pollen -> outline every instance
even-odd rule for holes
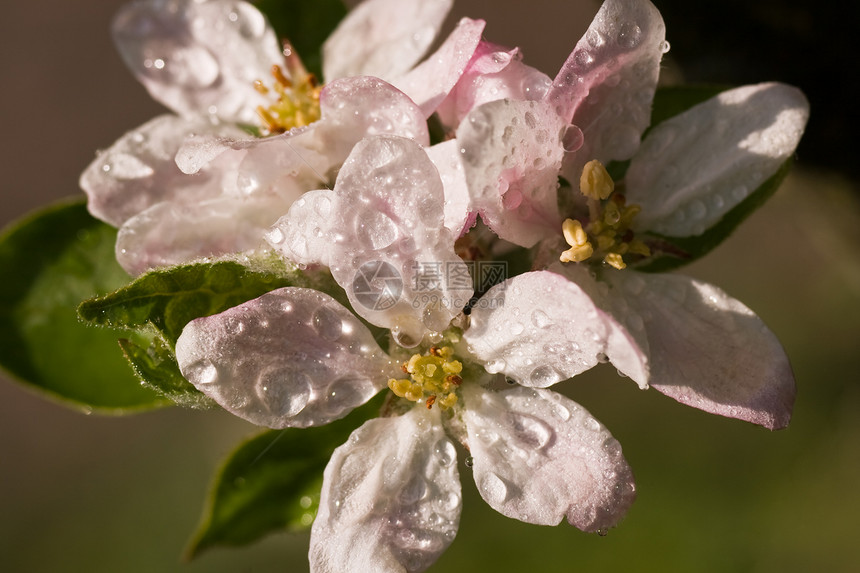
[[[463,369],[462,363],[458,360],[453,359],[453,349],[447,346],[439,347],[433,346],[424,354],[416,353],[407,361],[402,364],[403,373],[409,374],[411,378],[403,379],[390,379],[387,384],[394,394],[402,398],[415,402],[423,402],[428,409],[437,404],[441,409],[446,410],[453,406],[458,400],[456,390],[463,381],[460,375]]]
[[[584,221],[568,218],[562,225],[562,233],[570,248],[562,252],[559,258],[561,262],[601,261],[605,264],[620,270],[626,268],[625,256],[648,257],[651,253],[649,247],[640,239],[635,236],[631,228],[634,219],[641,210],[639,205],[627,205],[625,196],[616,188],[615,183],[602,163],[593,159],[584,166],[580,180],[580,190],[586,199],[588,208],[588,218]]]
[[[269,106],[258,106],[257,111],[267,135],[283,133],[292,129],[308,125],[320,119],[320,95],[321,89],[314,75],[308,72],[294,50],[287,45],[284,49],[285,61],[284,67],[273,65],[271,71],[274,82],[271,88],[259,79],[254,82],[254,87],[260,94],[274,100]]]

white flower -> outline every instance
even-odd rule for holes
[[[324,46],[326,85],[320,94],[289,47],[284,53],[264,16],[250,4],[234,0],[138,0],[127,5],[114,20],[113,33],[124,60],[153,96],[176,114],[158,117],[125,135],[94,161],[80,177],[93,215],[120,228],[116,253],[121,265],[134,276],[154,267],[184,262],[204,256],[247,251],[260,247],[263,233],[303,191],[321,186],[342,163],[352,146],[366,135],[394,133],[428,144],[425,121],[456,83],[479,42],[484,22],[464,19],[431,58],[416,66],[435,38],[452,0],[368,0],[348,15]],[[270,117],[278,110],[264,84],[277,65],[299,94],[298,117],[276,118],[277,127],[311,126],[266,140],[251,137],[243,127],[271,128],[257,116],[260,109]],[[317,106],[319,113],[304,113]]]
[[[563,296],[559,286],[536,281],[537,272],[517,277],[512,290],[494,291],[499,300],[483,298],[473,305],[471,328],[459,312],[472,295],[471,285],[452,281],[466,266],[454,253],[455,234],[444,226],[443,184],[426,151],[409,139],[382,135],[358,143],[339,172],[334,191],[312,191],[297,201],[268,237],[275,247],[304,264],[326,264],[346,291],[354,311],[372,324],[390,329],[396,343],[387,355],[356,316],[330,296],[310,289],[286,286],[227,311],[188,323],[176,344],[176,354],[183,376],[226,409],[256,424],[275,428],[319,425],[341,417],[387,386],[397,395],[382,418],[366,421],[334,454],[325,471],[320,508],[312,530],[310,557],[313,572],[425,570],[455,538],[462,500],[452,438],[469,448],[477,487],[485,501],[505,515],[531,523],[556,524],[564,518],[586,532],[610,528],[623,516],[636,494],[631,474],[616,439],[581,407],[559,394],[540,388],[514,387],[499,391],[488,388],[501,363],[527,360],[536,368],[578,323],[547,326],[536,312],[551,313],[559,306],[588,320],[599,336],[587,345],[563,348],[573,371],[582,371],[606,353],[635,360],[639,357],[624,340],[604,342],[622,328],[584,295]],[[494,313],[529,313],[540,330],[523,332],[534,353],[523,357],[523,346],[498,347],[496,355],[476,354],[487,329],[495,329]],[[436,262],[449,269],[443,281],[432,282]],[[513,377],[520,384],[548,386],[531,378]]]
[[[495,101],[474,109],[462,122],[457,133],[473,208],[500,237],[527,248],[539,243],[545,260],[535,281],[555,285],[559,296],[588,296],[621,327],[600,334],[589,319],[567,333],[564,344],[580,345],[597,336],[611,347],[618,339],[635,351],[606,357],[643,388],[649,385],[682,402],[711,412],[777,428],[785,426],[790,418],[796,387],[786,355],[776,339],[751,310],[713,286],[683,276],[641,273],[627,268],[625,260],[641,260],[660,248],[659,236],[682,238],[700,235],[720,221],[781,168],[794,151],[808,117],[808,104],[801,93],[793,87],[771,83],[729,90],[657,126],[639,141],[648,124],[661,56],[666,48],[661,15],[648,0],[607,0],[541,101]],[[486,328],[483,335],[472,335],[478,357],[486,358],[513,344],[532,352],[536,349],[509,332]],[[545,361],[540,377],[551,382],[572,375],[562,353]],[[601,164],[631,159],[619,192]],[[520,379],[528,376],[530,365],[508,362],[501,371]],[[473,319],[513,324],[528,322],[507,312]],[[558,200],[558,175],[570,181],[575,192]],[[576,317],[562,307],[552,314],[553,324],[566,324]]]

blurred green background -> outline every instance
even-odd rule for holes
[[[755,310],[783,341],[798,376],[798,397],[792,426],[776,433],[686,408],[653,391],[641,391],[606,367],[563,384],[564,391],[596,415],[620,441],[637,477],[639,497],[625,521],[604,538],[563,526],[552,528],[525,525],[495,514],[478,498],[468,469],[461,466],[465,497],[461,528],[455,542],[431,572],[687,571],[724,572],[856,571],[860,566],[860,344],[860,216],[856,154],[856,56],[847,47],[853,13],[813,11],[811,2],[656,2],[665,17],[672,50],[666,63],[667,77],[738,83],[776,79],[798,84],[812,99],[813,118],[794,171],[777,196],[716,251],[684,272],[717,284]],[[237,442],[257,429],[224,413],[166,410],[124,418],[85,416],[54,405],[3,379],[0,385],[0,570],[14,572],[306,572],[307,535],[279,534],[249,548],[210,551],[191,564],[180,563],[182,548],[197,522],[211,475]],[[77,193],[77,177],[99,147],[105,147],[124,132],[160,112],[122,66],[108,36],[109,19],[121,3],[116,0],[87,4],[46,0],[39,3],[7,3],[0,24],[0,53],[3,197],[0,225],[52,200]],[[589,1],[457,1],[456,16],[469,15],[488,19],[487,39],[524,48],[527,62],[553,74],[583,32],[598,4]]]

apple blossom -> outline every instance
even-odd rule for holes
[[[607,353],[606,359],[644,388],[650,385],[677,400],[714,413],[746,420],[774,429],[788,424],[796,391],[788,360],[777,340],[751,310],[713,286],[677,275],[643,273],[626,267],[671,252],[671,239],[702,236],[780,170],[793,153],[808,117],[808,104],[798,89],[772,82],[729,90],[653,128],[638,142],[647,125],[662,54],[666,48],[662,18],[648,0],[607,0],[541,101],[499,100],[472,110],[456,131],[473,208],[501,238],[525,247],[540,246],[536,272],[547,284],[563,283],[568,296],[587,295],[622,326],[603,335],[587,327],[569,333],[561,343],[573,347],[598,336],[610,343],[619,337],[632,346],[638,358],[630,364]],[[481,359],[497,355],[500,349],[518,346],[527,354],[537,349],[515,334],[486,328],[465,333]],[[532,385],[539,387],[569,377],[562,352],[550,357],[541,375],[532,377]],[[479,308],[472,319],[519,325],[515,330],[537,327],[512,315],[483,316]],[[531,367],[515,360],[498,369],[520,380],[527,379]],[[616,184],[602,164],[631,160],[623,180]],[[569,317],[558,311],[547,324],[565,323]],[[559,197],[559,175],[571,182]]]

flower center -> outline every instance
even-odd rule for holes
[[[581,221],[569,218],[565,220],[562,226],[563,235],[570,248],[560,254],[560,262],[581,262],[594,257],[617,269],[626,268],[625,255],[638,255],[647,256],[651,254],[649,247],[634,236],[631,226],[636,215],[642,210],[639,205],[627,205],[625,196],[616,190],[614,182],[604,166],[597,160],[592,160],[584,166],[580,181],[580,191],[586,196],[589,213],[588,222],[584,228]]]
[[[444,410],[453,406],[459,400],[455,390],[464,382],[460,376],[464,365],[458,360],[453,359],[453,348],[448,346],[440,347],[433,346],[424,354],[416,353],[406,362],[402,364],[403,373],[409,374],[410,378],[400,379],[391,378],[388,382],[389,388],[398,396],[414,402],[424,401],[428,409],[437,404]]]
[[[307,71],[300,59],[291,46],[285,45],[284,50],[286,74],[280,65],[273,65],[271,71],[275,84],[269,89],[262,80],[255,80],[254,88],[263,95],[272,96],[277,100],[267,107],[258,106],[257,111],[263,122],[267,135],[283,133],[292,129],[308,125],[320,119],[320,105],[319,100],[322,87],[318,85],[315,76]]]

